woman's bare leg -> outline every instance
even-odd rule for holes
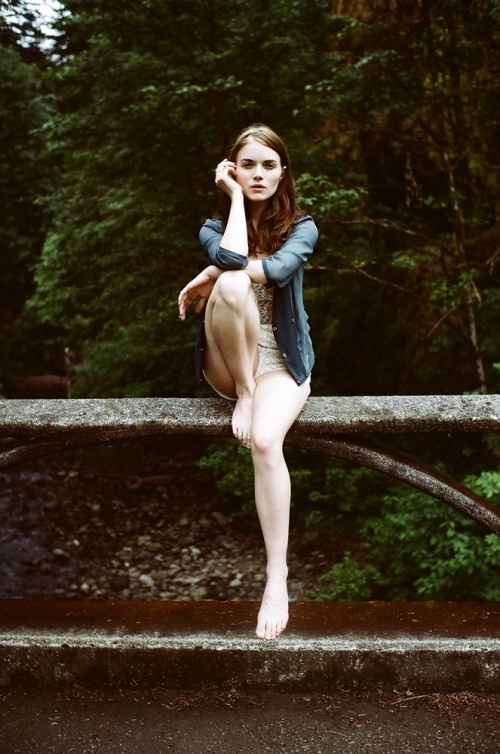
[[[245,447],[250,447],[253,397],[256,385],[253,377],[257,362],[257,349],[260,331],[260,322],[256,299],[248,275],[241,271],[227,271],[219,277],[207,304],[205,319],[206,342],[205,373],[211,384],[225,394],[234,395],[237,399],[232,419],[233,434]]]
[[[255,478],[255,495],[258,514],[263,534],[267,559],[267,581],[259,614],[256,632],[259,638],[272,640],[285,629],[288,620],[287,563],[290,505],[290,477],[283,454],[283,444],[286,434],[301,411],[310,392],[309,381],[299,387],[287,371],[276,371],[265,374],[258,378],[253,403],[252,450]]]

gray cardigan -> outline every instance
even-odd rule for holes
[[[299,385],[306,381],[311,372],[314,362],[314,354],[309,331],[308,318],[304,308],[302,293],[304,265],[311,253],[318,237],[316,225],[310,216],[302,216],[297,220],[289,237],[282,247],[271,256],[261,261],[268,287],[274,286],[272,325],[276,342],[291,374]],[[220,247],[222,228],[220,220],[206,220],[200,231],[200,240],[212,264],[223,270],[233,270],[244,269],[248,263],[247,257]],[[196,377],[202,380],[202,368],[204,341],[203,329],[197,339],[196,352]]]

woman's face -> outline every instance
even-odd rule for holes
[[[244,195],[247,200],[255,202],[267,201],[275,194],[283,174],[283,170],[279,154],[275,151],[259,142],[252,139],[243,146],[239,151],[236,158],[236,180],[241,187]]]

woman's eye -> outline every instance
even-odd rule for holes
[[[246,169],[250,169],[254,167],[254,163],[250,162],[242,162],[240,166],[241,168]],[[267,170],[272,170],[276,168],[277,167],[276,163],[264,163],[263,167]]]

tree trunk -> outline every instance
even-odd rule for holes
[[[479,390],[483,394],[488,394],[488,389],[485,371],[478,337],[474,299],[477,293],[472,280],[467,280],[464,287],[464,299],[469,340],[473,350]],[[448,154],[444,151],[443,155],[449,179],[450,194],[454,225],[454,233],[456,245],[464,270],[467,271],[468,263],[465,245],[465,232],[463,218],[459,203],[453,169]]]

